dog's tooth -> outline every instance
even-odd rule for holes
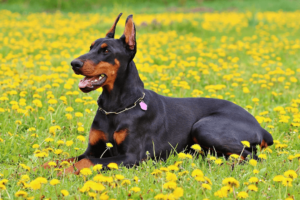
[[[101,80],[103,78],[101,76],[97,79]]]

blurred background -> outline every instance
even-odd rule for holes
[[[171,12],[203,12],[226,11],[241,11],[245,10],[254,11],[276,11],[280,10],[285,11],[293,11],[300,8],[300,0],[142,0],[144,1],[136,0],[60,0],[0,0],[0,8],[22,13],[37,12],[53,12],[58,10],[64,12],[110,12],[121,9],[125,12],[133,10],[137,13],[148,13]]]

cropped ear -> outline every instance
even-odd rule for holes
[[[129,15],[126,20],[125,29],[123,34],[125,37],[125,42],[129,48],[130,50],[134,50],[136,46],[136,33],[135,26],[133,22],[133,15]]]
[[[118,22],[122,14],[121,12],[116,19],[113,25],[108,32],[107,31],[106,37],[110,38],[114,38],[115,33],[115,29]]]

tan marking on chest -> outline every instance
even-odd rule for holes
[[[125,140],[128,135],[128,131],[127,129],[124,129],[120,130],[116,132],[115,131],[113,137],[117,144],[118,145],[119,145]]]
[[[94,145],[101,140],[106,142],[107,141],[107,137],[105,133],[102,131],[95,129],[91,128],[89,136],[89,141],[91,145]]]

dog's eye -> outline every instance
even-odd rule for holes
[[[104,53],[108,53],[109,51],[107,48],[104,52]]]

